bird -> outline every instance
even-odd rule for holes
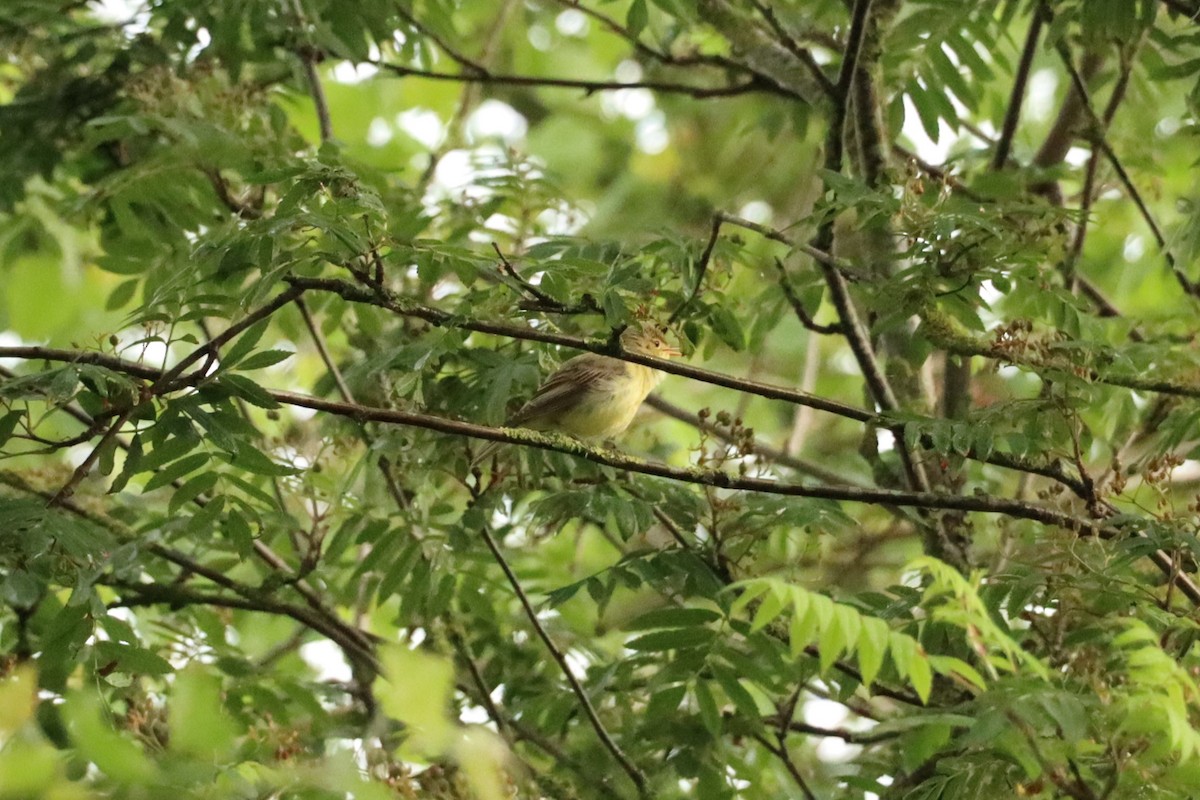
[[[526,427],[534,430],[562,432],[584,440],[604,440],[620,434],[629,426],[645,398],[665,378],[664,373],[651,367],[593,353],[586,353],[567,360],[541,384],[529,401],[506,421],[507,427]],[[628,327],[620,336],[621,348],[627,352],[651,357],[668,358],[681,356],[682,352],[667,341],[665,328],[651,323]],[[472,458],[472,465],[478,464],[502,445],[498,442],[489,442]]]

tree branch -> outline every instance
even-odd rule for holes
[[[705,276],[720,233],[720,229],[723,219],[721,214],[715,214],[711,222],[710,235],[702,252],[696,270],[695,284],[691,293],[671,314],[667,323],[674,323],[679,317],[696,298],[702,290]]]
[[[547,633],[520,583],[486,526],[480,529],[482,538],[508,580],[521,605],[530,624],[561,670],[578,702],[601,742],[633,782],[640,796],[645,798],[649,797],[647,778],[614,741],[603,724],[583,687],[573,673],[564,655]]]
[[[1091,125],[1091,137],[1095,145],[1101,149],[1151,232],[1169,268],[1185,293],[1194,298],[1200,298],[1200,286],[1190,280],[1179,267],[1167,244],[1165,237],[1131,178],[1104,135],[1104,122],[1098,117],[1091,103],[1085,82],[1073,63],[1065,46],[1060,44],[1056,49],[1069,75]]]
[[[277,402],[322,411],[361,422],[372,421],[409,426],[511,444],[518,444],[575,455],[599,464],[638,473],[682,482],[721,488],[818,499],[920,508],[994,513],[1032,520],[1085,534],[1111,538],[1130,530],[1074,516],[1020,501],[983,495],[965,496],[924,491],[905,491],[833,486],[813,486],[749,477],[736,477],[719,470],[675,467],[662,463],[646,461],[614,451],[591,448],[572,438],[522,429],[494,428],[420,413],[343,403],[291,392],[263,390]],[[1184,592],[1193,602],[1200,603],[1200,590],[1185,575],[1179,575],[1179,582]],[[1174,571],[1169,556],[1159,550],[1151,557],[1161,569]],[[0,358],[15,349],[0,347]],[[1145,535],[1134,529],[1135,535]]]
[[[1020,60],[1016,71],[1008,105],[999,138],[996,143],[992,161],[992,169],[997,170],[1002,169],[1008,160],[1012,142],[1019,121],[1021,108],[1025,91],[1045,16],[1042,5],[1036,4],[1033,10],[1033,17],[1026,38]]]
[[[816,323],[812,316],[808,313],[792,285],[786,270],[781,260],[777,258],[773,260],[779,274],[779,283],[789,304],[800,323],[808,330],[821,335],[828,335],[844,333],[844,327],[842,323],[824,325]]]
[[[698,53],[680,56],[658,50],[645,44],[638,36],[614,19],[586,6],[578,0],[556,0],[560,5],[580,12],[596,21],[603,27],[631,44],[637,52],[666,66],[687,66],[702,65],[731,69],[754,74],[744,66],[722,56]]]
[[[598,92],[642,88],[665,93],[683,94],[698,99],[722,98],[757,92],[772,92],[775,88],[756,77],[741,83],[719,87],[704,87],[657,81],[638,81],[626,82],[573,79],[490,73],[445,73],[374,60],[364,62],[398,75],[422,78],[430,80],[548,88],[577,89],[589,95]]]
[[[836,98],[837,88],[824,72],[809,50],[800,46],[784,27],[771,6],[761,0],[752,0],[752,5],[767,23],[775,34],[779,42],[803,64],[812,75],[815,81],[827,98],[832,99]]]
[[[793,456],[777,448],[755,442],[752,451],[769,461],[834,485],[862,486],[858,482],[844,477],[835,472],[810,461]],[[671,402],[656,394],[651,394],[645,401],[647,405],[668,416],[692,426],[729,444],[733,444],[737,441],[726,430]]]
[[[752,736],[769,752],[781,761],[788,773],[795,782],[806,800],[816,800],[816,797],[787,752],[785,742],[781,740],[777,746],[772,744],[765,736],[756,733]]]
[[[876,420],[876,416],[868,411],[822,397],[786,388],[725,375],[678,362],[617,350],[609,340],[591,341],[521,325],[468,319],[437,309],[421,305],[391,294],[380,288],[370,291],[345,281],[335,279],[294,277],[287,279],[292,285],[306,290],[325,291],[337,294],[347,300],[381,307],[401,315],[419,318],[435,325],[446,325],[478,332],[574,348],[652,367],[662,371],[768,398],[804,405],[863,422]]]
[[[589,447],[569,437],[516,428],[495,428],[420,413],[343,403],[285,391],[267,390],[271,397],[282,404],[298,406],[358,420],[404,425],[510,444],[518,444],[577,456],[606,466],[686,483],[810,498],[928,508],[998,513],[1042,522],[1089,534],[1115,535],[1118,530],[1101,526],[1095,522],[1020,501],[983,495],[969,496],[850,487],[812,486],[752,477],[737,477],[719,470],[675,467],[659,462],[651,462],[610,450]]]

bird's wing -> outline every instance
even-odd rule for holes
[[[540,386],[531,399],[509,419],[508,425],[521,425],[537,418],[552,415],[571,408],[578,404],[583,396],[590,392],[602,391],[604,386],[615,378],[624,367],[622,362],[593,354],[585,354],[568,360]]]

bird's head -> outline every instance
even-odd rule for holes
[[[622,333],[620,340],[622,348],[630,352],[652,357],[665,358],[677,357],[682,355],[681,351],[668,342],[666,328],[652,323],[644,323],[629,327]]]

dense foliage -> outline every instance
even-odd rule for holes
[[[0,23],[0,798],[636,798],[1188,798],[1200,796],[1200,588],[1192,579],[1200,553],[1200,423],[1198,126],[1200,38],[1196,0],[336,0],[4,0]],[[645,319],[670,325],[685,354],[620,441],[592,443],[498,426],[557,364],[582,350],[620,356],[620,329]],[[488,438],[511,443],[475,467],[471,459]]]

